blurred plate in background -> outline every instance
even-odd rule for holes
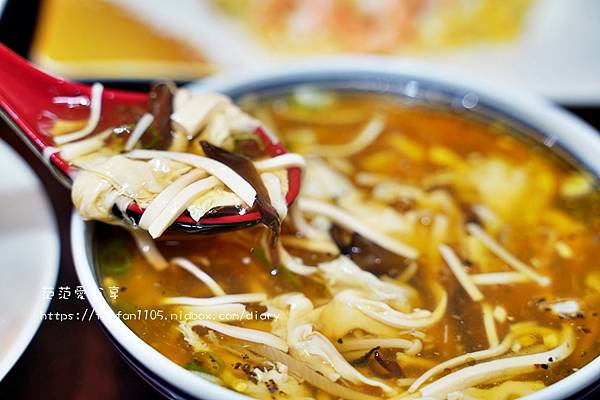
[[[0,380],[4,377],[21,355],[35,334],[49,305],[57,278],[59,266],[59,242],[54,215],[43,188],[39,181],[27,164],[4,142],[0,140],[0,230]]]
[[[285,2],[274,0],[180,0],[173,2],[158,0],[101,0],[91,1],[69,0],[43,0],[31,54],[34,60],[45,68],[70,77],[89,80],[99,79],[138,80],[164,78],[187,80],[200,77],[216,69],[255,67],[310,55],[337,52],[382,52],[394,57],[424,60],[444,68],[466,71],[475,76],[520,87],[543,95],[563,104],[600,104],[600,26],[595,19],[600,13],[600,2],[593,0],[507,0],[500,2],[489,0],[460,1],[456,0],[390,0],[378,2],[359,0],[355,3],[339,0],[302,1],[296,0]]]
[[[11,17],[2,16],[0,30],[19,41],[29,38],[26,49],[37,63],[56,73],[83,80],[144,81],[159,79],[192,80],[217,70],[272,64],[284,59],[301,58],[312,53],[351,52],[389,52],[391,56],[424,61],[452,70],[468,71],[473,76],[521,87],[566,105],[599,105],[600,100],[600,25],[595,20],[600,13],[600,2],[595,0],[475,0],[471,1],[449,0],[393,0],[379,1],[359,0],[351,3],[360,8],[358,20],[355,11],[340,10],[341,0],[298,1],[256,0],[180,0],[173,2],[158,0],[11,0],[6,8],[11,11]],[[381,22],[382,4],[401,5],[387,21]],[[378,29],[383,33],[362,42],[363,38]],[[41,13],[36,21],[38,2]],[[315,4],[328,11],[315,10]],[[365,25],[363,13],[370,22]]]

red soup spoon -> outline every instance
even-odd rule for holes
[[[89,114],[92,87],[50,75],[38,69],[0,43],[0,114],[14,130],[45,163],[61,183],[68,187],[72,184],[73,169],[55,150],[53,138],[43,130],[50,120],[62,119],[67,120],[77,120],[86,119]],[[173,225],[176,229],[191,232],[205,232],[209,231],[235,229],[255,224],[261,221],[261,213],[252,209],[243,213],[218,214],[195,221],[188,214],[182,214]],[[143,111],[148,108],[148,93],[104,89],[102,96],[102,115],[97,131],[110,126],[118,125],[115,121],[122,121],[124,116],[123,109]],[[291,167],[288,171],[289,188],[286,198],[289,207],[299,193],[301,172],[299,168]],[[259,127],[257,133],[264,143],[266,152],[273,157],[288,152],[280,143],[276,143]],[[144,210],[133,202],[127,210],[128,215],[135,220],[139,219]]]

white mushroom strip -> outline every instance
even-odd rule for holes
[[[138,159],[148,159],[162,157],[185,163],[204,170],[216,177],[226,185],[229,189],[235,193],[249,206],[253,206],[256,195],[255,189],[245,180],[232,169],[226,165],[218,161],[209,158],[187,153],[182,153],[153,150],[135,150],[127,154],[127,157]]]
[[[387,235],[401,234],[408,236],[414,232],[415,220],[399,212],[393,207],[382,204],[379,202],[370,200],[360,192],[354,192],[337,199],[336,205],[353,216],[356,219],[366,226],[382,234]]]
[[[255,343],[263,344],[285,352],[288,352],[288,344],[280,338],[270,333],[258,330],[239,327],[217,322],[202,320],[189,321],[190,326],[201,326],[221,333],[225,335]]]
[[[263,369],[257,367],[252,370],[256,378],[259,383],[263,383],[267,382],[271,380],[279,384],[284,382],[288,380],[288,370],[287,366],[280,362],[276,362],[274,367],[270,369],[265,368]]]
[[[73,183],[71,194],[72,201],[82,218],[90,220],[114,221],[114,217],[112,213],[112,205],[106,206],[110,202],[104,200],[108,198],[114,199],[113,195],[112,186],[110,182],[95,173],[84,170],[79,171]]]
[[[483,299],[483,295],[471,280],[469,276],[466,272],[463,265],[453,250],[449,246],[442,244],[439,248],[440,253],[458,281],[474,302],[475,301],[479,301]]]
[[[162,304],[169,305],[207,306],[234,303],[255,303],[263,301],[268,297],[263,293],[244,293],[242,294],[233,294],[210,297],[206,298],[190,297],[167,297],[162,300]]]
[[[298,237],[294,235],[282,235],[280,239],[283,245],[287,247],[295,248],[313,252],[321,253],[336,256],[340,254],[339,249],[333,242],[326,240],[316,240],[306,237]]]
[[[299,293],[283,294],[273,299],[267,304],[270,312],[275,312],[283,316],[273,326],[272,331],[287,339],[290,349],[290,354],[296,358],[308,363],[325,376],[332,381],[337,381],[340,376],[354,383],[361,383],[378,387],[387,392],[392,389],[376,380],[368,378],[363,375],[348,363],[326,336],[313,330],[310,314],[313,310],[313,304],[307,297]]]
[[[118,192],[114,191],[109,191],[106,196],[102,199],[102,205],[107,209],[112,209],[120,195]],[[127,198],[123,196],[122,196],[120,197]]]
[[[312,302],[304,294],[293,292],[284,294],[270,299],[263,304],[267,306],[269,312],[275,314],[284,317],[273,322],[272,331],[282,337],[287,337],[292,329],[297,325],[305,323],[309,321],[308,315],[312,312],[314,308]]]
[[[397,329],[374,320],[355,308],[341,300],[335,299],[324,306],[319,307],[316,323],[319,327],[319,331],[331,338],[342,338],[354,332],[362,332],[379,337],[393,337],[399,334]]]
[[[331,157],[327,158],[327,162],[330,166],[334,168],[339,172],[348,176],[354,175],[355,169],[355,165],[346,158]]]
[[[376,114],[358,134],[354,139],[346,143],[338,145],[320,145],[309,148],[311,153],[327,157],[349,157],[363,150],[375,141],[380,134],[384,131],[386,122],[384,117]]]
[[[383,324],[399,329],[419,329],[428,327],[438,322],[443,316],[446,310],[447,304],[447,293],[439,287],[438,304],[433,312],[426,310],[416,309],[410,313],[399,312],[384,302],[371,300],[360,297],[360,294],[352,290],[348,290],[338,293],[335,298],[351,307],[356,309],[368,317]]]
[[[399,365],[403,366],[407,366],[414,367],[420,369],[429,369],[436,365],[436,361],[432,360],[432,359],[421,356],[410,355],[402,352],[396,352],[396,360]]]
[[[254,162],[255,168],[261,172],[266,172],[279,169],[285,169],[295,167],[299,168],[304,169],[306,165],[305,159],[301,155],[293,153],[288,153],[271,158],[267,158],[267,159]]]
[[[482,306],[483,319],[484,327],[488,341],[490,347],[494,347],[498,346],[499,341],[494,319],[493,311],[490,305],[485,302]]]
[[[445,398],[449,393],[500,379],[506,379],[511,376],[532,372],[536,370],[536,366],[542,364],[551,365],[563,360],[571,354],[575,347],[575,336],[572,328],[564,325],[562,333],[563,341],[560,345],[549,351],[521,356],[512,357],[495,360],[490,361],[465,368],[445,376],[426,386],[420,390],[420,394],[425,397]]]
[[[306,157],[306,170],[304,174],[301,195],[304,197],[309,197],[314,199],[331,200],[341,198],[356,191],[356,189],[349,178],[331,167],[328,163],[317,157]]]
[[[178,330],[182,333],[185,341],[193,348],[195,352],[205,352],[210,351],[209,345],[203,340],[200,337],[193,329],[187,321],[181,321],[178,326]]]
[[[450,225],[449,219],[446,215],[442,214],[438,214],[433,218],[433,222],[431,230],[431,240],[435,243],[442,243],[447,239]]]
[[[350,400],[376,400],[381,398],[374,396],[361,392],[355,390],[343,385],[333,382],[315,370],[313,366],[305,362],[296,359],[284,352],[280,351],[268,346],[260,345],[250,346],[251,350],[273,362],[281,362],[289,368],[289,372],[295,375],[314,386],[326,392],[331,394],[334,398],[338,398]]]
[[[470,222],[467,226],[467,231],[479,240],[493,253],[516,270],[542,286],[547,286],[551,283],[551,279],[534,271],[534,270],[511,254],[490,236],[480,227],[476,224]]]
[[[247,114],[234,105],[229,103],[222,107],[218,107],[212,112],[211,112],[201,133],[194,143],[199,147],[201,141],[206,141],[218,147],[224,148],[228,150],[232,150],[234,146],[234,135],[240,133],[254,134],[261,123]]]
[[[317,267],[305,265],[299,257],[295,257],[291,255],[284,249],[282,245],[279,245],[279,254],[281,261],[285,268],[294,273],[300,275],[306,276],[311,275],[318,271]]]
[[[472,210],[483,223],[487,227],[493,230],[496,229],[502,225],[501,221],[497,214],[488,207],[482,204],[476,204],[471,207]]]
[[[505,284],[522,283],[530,281],[525,275],[519,272],[490,272],[492,273],[470,274],[469,277],[472,282],[477,285],[490,285]]]
[[[67,161],[71,161],[76,158],[92,153],[101,149],[104,145],[104,141],[112,134],[112,130],[108,129],[92,137],[79,141],[66,144],[60,147],[59,151],[62,158]]]
[[[206,173],[203,171],[198,169],[194,169],[180,177],[168,186],[156,196],[145,210],[140,219],[138,225],[142,228],[147,230],[151,224],[174,198],[177,195],[187,186],[200,179],[206,177]]]
[[[251,398],[262,399],[272,399],[275,387],[279,393],[285,393],[285,397],[289,399],[308,400],[313,398],[314,392],[313,388],[305,383],[307,381],[304,376],[291,371],[291,368],[285,363],[275,361],[274,366],[270,361],[264,368],[254,368],[252,372],[256,379],[256,383],[252,381],[241,381],[240,386],[245,387],[244,394]],[[263,345],[254,345],[251,347],[267,347]],[[280,353],[280,351],[271,348],[272,351]]]
[[[354,179],[359,185],[366,186],[370,186],[368,187],[374,186],[380,183],[389,182],[390,184],[391,177],[387,175],[380,174],[369,172],[360,171],[354,175]]]
[[[91,89],[90,102],[90,112],[88,120],[85,126],[81,130],[74,132],[54,137],[53,139],[56,144],[60,145],[81,139],[92,133],[96,128],[100,119],[103,89],[103,85],[99,83],[94,83]]]
[[[314,240],[321,241],[326,241],[333,246],[337,247],[331,239],[328,231],[329,227],[326,229],[319,229],[322,227],[318,227],[310,223],[305,219],[303,214],[298,205],[293,205],[290,210],[290,216],[295,227],[302,235]]]
[[[228,148],[228,140],[231,136],[231,132],[228,125],[227,120],[224,113],[215,113],[210,119],[207,124],[205,129],[202,132],[199,137],[200,141],[204,140],[214,145],[219,147]]]
[[[372,190],[372,197],[385,203],[394,203],[400,200],[405,200],[420,201],[426,197],[426,193],[421,189],[415,186],[400,183],[393,181],[390,177],[386,177],[386,181],[376,184]]]
[[[493,310],[493,316],[496,321],[502,324],[507,321],[508,315],[508,314],[505,308],[501,306],[495,306]]]
[[[225,116],[230,130],[234,132],[255,132],[258,128],[262,126],[260,121],[241,110],[238,106],[231,104],[224,109],[224,116]],[[273,139],[267,129],[262,129],[271,142],[278,143],[278,139]]]
[[[190,90],[183,88],[178,88],[175,92],[175,93],[173,97],[173,110],[176,112],[182,109],[184,105],[186,105],[192,98],[192,93]]]
[[[149,113],[145,113],[140,119],[137,123],[134,129],[128,139],[125,145],[124,150],[128,151],[132,150],[143,135],[150,126],[154,119],[153,115]]]
[[[208,212],[213,209],[221,207],[242,207],[243,202],[235,193],[231,192],[221,184],[206,192],[205,192],[194,199],[191,204],[187,208],[188,213],[195,221],[199,221]]]
[[[397,280],[403,282],[407,282],[411,280],[416,274],[418,271],[418,263],[413,261],[406,267],[404,271],[398,275]]]
[[[181,214],[193,201],[197,196],[213,188],[219,184],[219,180],[216,177],[213,176],[205,178],[191,184],[176,195],[153,221],[150,221],[148,231],[153,238],[159,237]]]
[[[138,249],[148,263],[154,267],[157,271],[161,271],[167,268],[169,264],[162,255],[156,246],[154,242],[147,232],[139,229],[132,228],[128,229],[133,237]]]
[[[540,310],[549,311],[555,315],[562,319],[575,318],[580,317],[583,315],[580,304],[577,300],[568,299],[566,300],[561,300],[550,302],[544,301],[539,303],[538,306]]]
[[[414,378],[398,378],[400,379],[396,379],[396,385],[402,388],[405,388],[410,386],[415,380]]]
[[[514,339],[514,334],[509,333],[500,344],[494,347],[476,352],[466,353],[438,364],[424,373],[415,380],[408,390],[410,392],[414,392],[427,381],[432,377],[445,371],[467,363],[471,361],[478,361],[500,356],[501,355],[507,353],[510,349]]]
[[[125,214],[128,208],[133,201],[133,200],[125,196],[119,195],[116,199],[114,204],[114,206],[115,204],[122,214]]]
[[[245,381],[243,380],[239,383],[240,387],[245,387],[244,394],[251,398],[262,399],[272,399],[275,387],[279,393],[284,393],[288,399],[308,400],[313,398],[313,389],[304,383],[305,379],[299,375],[294,373],[290,374],[289,368],[286,363],[275,361],[273,364],[267,356],[268,361],[264,367],[256,367],[251,371],[256,380]],[[267,347],[263,345],[251,345],[251,347]],[[280,352],[278,350],[272,349],[270,350]]]
[[[204,283],[211,291],[215,296],[221,296],[225,295],[225,292],[219,284],[209,275],[196,265],[189,260],[185,258],[181,257],[178,257],[171,259],[170,263],[187,271],[195,277]]]
[[[325,336],[318,332],[313,331],[311,324],[304,324],[298,326],[291,330],[288,336],[288,342],[294,350],[294,354],[303,360],[309,362],[315,359],[328,364],[334,369],[337,374],[347,380],[356,384],[364,384],[380,388],[385,392],[392,392],[392,388],[385,384],[374,379],[366,377],[357,370],[342,356],[331,342]]]
[[[190,139],[197,135],[205,126],[212,112],[229,104],[230,100],[224,95],[213,93],[205,93],[194,96],[180,106],[175,111],[171,116],[171,120],[176,130],[184,132]]]
[[[391,301],[397,306],[408,309],[410,292],[405,286],[401,286],[392,282],[384,281],[368,271],[363,270],[348,257],[343,255],[335,259],[318,265],[319,271],[325,279],[327,287],[331,292],[336,293],[343,290],[352,289],[366,293],[370,299],[386,301]]]
[[[288,209],[284,191],[280,180],[275,174],[271,173],[262,173],[260,176],[267,191],[271,204],[276,211],[280,219],[283,220],[287,215]]]
[[[142,207],[147,206],[165,187],[190,170],[189,165],[163,158],[158,158],[147,161],[136,160],[120,155],[110,156],[99,156],[91,158],[78,159],[74,163],[77,167],[100,176],[107,181],[121,194],[134,200]],[[75,179],[79,179],[79,174]]]
[[[387,250],[407,258],[413,259],[417,258],[419,254],[417,250],[397,240],[373,230],[340,208],[326,202],[311,199],[301,198],[298,202],[300,209],[306,212],[325,216],[344,228],[357,233]]]

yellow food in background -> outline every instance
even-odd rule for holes
[[[130,17],[117,7],[101,0],[90,1],[76,0],[46,0],[42,2],[38,22],[31,53],[32,59],[41,66],[58,74],[80,79],[107,78],[154,79],[158,78],[181,79],[191,79],[201,77],[210,71],[210,67],[199,53],[185,44],[167,37]]]
[[[424,17],[415,42],[417,46],[429,47],[444,46],[457,46],[486,41],[506,41],[516,38],[521,30],[527,11],[533,2],[532,0],[480,0],[472,2],[472,7],[455,4],[440,7],[440,13]],[[461,3],[453,0],[446,3]]]

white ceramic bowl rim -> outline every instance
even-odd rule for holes
[[[476,95],[480,103],[541,133],[550,143],[558,145],[576,158],[582,165],[596,176],[600,176],[600,138],[596,131],[580,120],[570,114],[542,99],[521,93],[518,89],[512,89],[454,74],[448,74],[441,70],[421,63],[403,62],[377,57],[325,57],[257,71],[234,72],[214,76],[189,86],[193,91],[220,91],[235,97],[272,86],[285,86],[296,83],[309,84],[337,77],[341,80],[372,80],[381,92],[389,91],[410,96],[423,81],[426,87],[455,95],[459,99],[470,93]],[[156,375],[192,397],[199,396],[203,398],[231,400],[249,399],[248,397],[198,378],[168,359],[138,337],[118,318],[99,290],[91,252],[91,224],[87,224],[74,213],[71,229],[73,255],[78,276],[95,311],[108,331],[121,346],[146,368]],[[590,386],[600,378],[600,357],[570,376],[538,392],[526,397],[527,400],[564,399]],[[399,81],[401,86],[394,87]]]

